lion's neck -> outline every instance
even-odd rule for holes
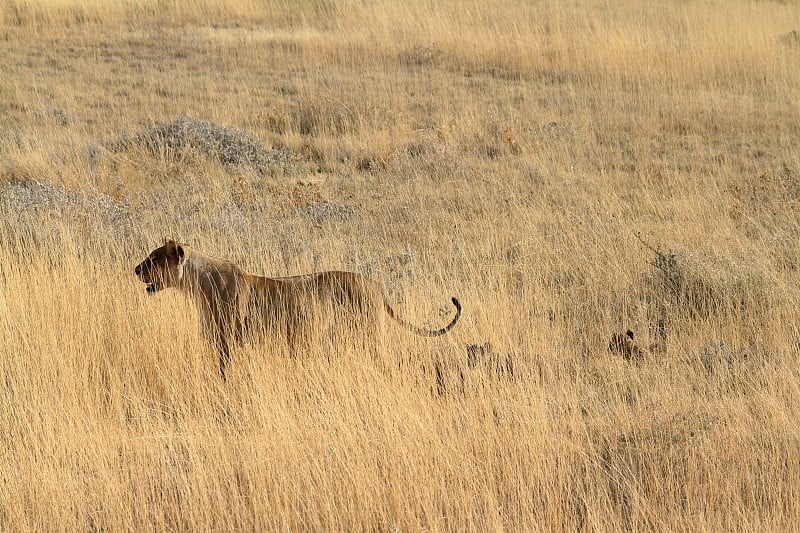
[[[194,299],[199,294],[211,294],[219,292],[222,286],[233,280],[231,278],[244,274],[242,270],[231,262],[209,256],[191,248],[185,247],[185,261],[183,267],[183,274],[178,288]]]

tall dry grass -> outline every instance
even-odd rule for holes
[[[789,530],[798,524],[798,291],[800,172],[798,145],[798,10],[796,4],[685,2],[281,2],[41,1],[1,0],[0,5],[0,413],[0,526],[4,530],[100,529],[441,530]],[[131,270],[166,234],[256,272],[275,276],[329,269],[356,270],[382,282],[403,317],[431,328],[449,320],[449,295],[462,299],[465,316],[451,335],[421,340],[397,328],[388,332],[380,362],[348,346],[324,344],[313,354],[291,360],[275,342],[238,349],[226,383],[219,380],[214,354],[199,336],[194,310],[176,291],[148,298]],[[660,338],[663,323],[668,350],[632,364],[607,350],[610,334],[633,329],[642,346]],[[493,350],[470,367],[466,346],[488,342]],[[156,124],[190,124],[167,141]]]

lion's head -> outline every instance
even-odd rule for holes
[[[146,292],[153,294],[165,288],[174,287],[179,283],[183,275],[183,266],[185,254],[183,247],[171,239],[165,237],[164,245],[152,251],[145,260],[135,267],[135,274],[143,283],[147,284]]]
[[[634,334],[631,330],[627,330],[625,334],[617,333],[613,333],[608,348],[610,352],[621,355],[624,359],[629,361],[634,360],[640,360],[644,358],[644,352],[634,341]]]

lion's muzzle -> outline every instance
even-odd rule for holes
[[[154,294],[159,291],[163,288],[161,283],[156,280],[152,280],[153,276],[143,268],[142,264],[135,266],[134,272],[137,277],[144,283],[146,284],[146,292],[149,294]]]

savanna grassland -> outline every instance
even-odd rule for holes
[[[632,1],[544,2],[207,0],[195,3],[154,0],[0,0],[0,530],[290,530],[294,531],[789,530],[800,524],[800,288],[800,6],[792,2]],[[149,297],[132,270],[167,235],[260,274],[279,276],[332,269],[355,270],[383,283],[398,313],[415,324],[438,328],[452,317],[451,294],[464,304],[463,320],[446,336],[428,340],[390,327],[379,361],[344,343],[323,342],[315,352],[289,359],[279,340],[237,349],[225,383],[219,378],[215,353],[200,336],[195,309],[174,289]],[[640,358],[609,352],[611,334],[633,330]],[[468,361],[467,345],[491,345]]]

